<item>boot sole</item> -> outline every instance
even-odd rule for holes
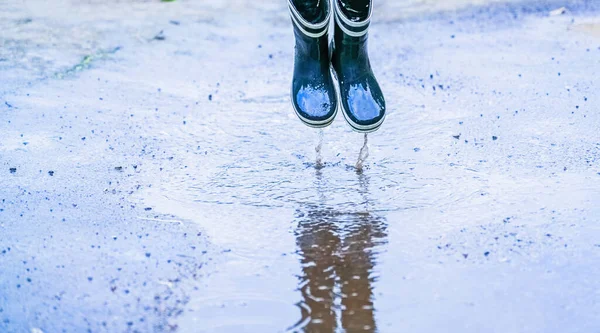
[[[336,102],[336,106],[335,110],[332,115],[328,118],[324,120],[318,121],[311,120],[302,116],[298,111],[296,108],[295,104],[293,101],[293,94],[294,93],[290,92],[290,97],[294,111],[300,120],[306,125],[313,128],[324,128],[329,126],[334,121],[336,116],[337,116],[339,105],[339,101]]]
[[[345,119],[348,124],[349,124],[353,131],[360,133],[371,133],[376,131],[381,127],[386,117],[386,113],[377,123],[370,125],[362,125],[358,124],[350,119],[350,118],[347,114],[347,112],[343,105],[342,100],[341,92],[339,86],[339,80],[338,82],[337,74],[333,68],[334,67],[330,67],[331,74],[335,84],[334,85],[338,101],[338,109],[341,109]]]

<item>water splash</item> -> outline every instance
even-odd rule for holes
[[[369,156],[368,141],[368,135],[366,132],[364,135],[364,143],[362,148],[361,148],[357,162],[355,166],[357,172],[362,172],[364,167],[364,163]]]
[[[323,145],[324,133],[323,129],[319,129],[318,139],[318,143],[316,147],[315,146],[316,156],[316,163],[315,168],[320,169],[324,166],[323,162],[322,151]]]

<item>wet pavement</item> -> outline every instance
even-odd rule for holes
[[[191,2],[90,2],[76,6],[65,0],[48,4],[7,2],[0,5],[0,332],[334,332],[460,331],[465,332],[594,332],[600,329],[600,98],[600,4],[594,1],[494,2],[377,1],[370,37],[371,61],[385,93],[389,114],[381,130],[369,136],[369,156],[361,173],[354,169],[364,138],[350,130],[341,116],[323,133],[322,166],[316,160],[320,132],[304,127],[292,111],[288,97],[293,57],[293,35],[284,2],[215,1],[208,5]]]

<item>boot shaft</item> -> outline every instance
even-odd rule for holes
[[[336,29],[335,34],[336,41],[352,44],[357,44],[366,40],[366,37],[370,23],[372,10],[372,0],[333,0],[334,4],[333,9],[336,26],[339,30]],[[350,7],[354,3],[359,3],[353,5],[356,7]],[[340,29],[343,33],[339,33]],[[344,37],[343,39],[338,37]]]
[[[317,61],[322,61],[327,59],[329,55],[328,47],[328,33],[330,22],[331,12],[328,0],[288,0],[288,4],[291,18],[294,28],[294,32],[296,43],[296,56],[308,57]]]
[[[338,3],[334,5],[339,7],[346,18],[353,22],[362,22],[370,19],[371,10],[372,4],[372,0],[331,0]]]
[[[295,49],[297,55],[301,55],[312,59],[318,61],[328,60],[329,56],[329,46],[328,33],[322,36],[317,38],[312,38],[305,35],[298,27],[294,26],[295,44],[296,45]]]
[[[330,5],[329,0],[287,0],[291,2],[289,5],[293,6],[303,19],[312,24],[317,24],[326,20],[329,12]]]
[[[368,30],[370,23],[372,4],[371,0],[358,0],[363,2],[363,9],[369,9],[353,16],[348,16],[344,9],[343,5],[347,4],[348,0],[334,0],[334,14],[335,24],[333,42],[331,48],[332,53],[331,60],[333,66],[338,72],[343,71],[352,76],[356,76],[366,69],[370,72],[370,64],[368,54]],[[362,17],[364,20],[357,20]]]

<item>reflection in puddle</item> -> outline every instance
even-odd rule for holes
[[[366,174],[358,173],[360,187],[359,191],[365,201],[355,205],[356,211],[338,211],[334,208],[323,205],[308,205],[300,208],[297,217],[298,225],[295,233],[302,270],[299,284],[302,300],[299,304],[301,319],[290,330],[303,330],[307,332],[333,332],[340,328],[350,332],[355,331],[377,332],[374,311],[373,285],[377,278],[374,271],[379,247],[386,243],[386,223],[384,218],[370,213],[370,205],[368,187],[369,178]],[[323,183],[321,171],[317,170],[317,189],[320,202],[324,203]]]

